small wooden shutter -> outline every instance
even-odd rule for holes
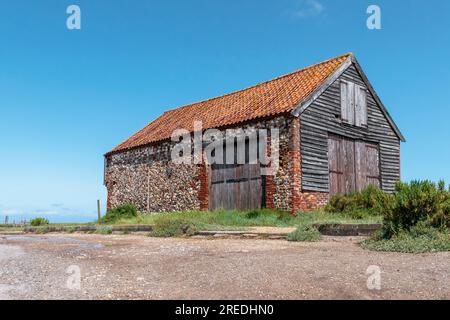
[[[355,125],[355,88],[354,83],[349,82],[345,81],[341,81],[341,116],[343,121],[349,124]]]
[[[364,87],[357,85],[355,85],[355,125],[358,126],[367,126],[367,102],[366,91]]]

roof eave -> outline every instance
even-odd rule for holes
[[[294,107],[293,111],[291,112],[294,116],[298,117],[320,96],[349,68],[351,66],[352,62],[351,56],[349,56],[334,73],[329,76],[322,84],[305,99],[302,100],[298,105]]]
[[[250,123],[266,119],[270,119],[282,116],[287,116],[291,115],[291,112],[287,110],[288,111],[283,111],[277,112],[263,116],[251,118],[236,122],[229,123],[219,126],[213,129],[223,130],[237,126],[235,125]],[[161,139],[151,141],[130,147],[120,149],[116,148],[108,152],[102,156],[107,157],[117,154],[137,149],[160,144],[164,142],[171,141],[170,137]],[[189,133],[193,135],[194,131],[191,131]],[[202,129],[207,131],[207,128]]]

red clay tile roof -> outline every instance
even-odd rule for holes
[[[202,121],[203,129],[216,128],[264,117],[273,116],[291,111],[312,93],[345,62],[352,54],[349,53],[277,78],[230,94],[191,104],[166,112],[161,116],[133,135],[110,152],[110,154],[168,139],[176,129],[186,129],[193,133],[193,121]]]

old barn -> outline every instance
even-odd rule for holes
[[[346,54],[254,86],[246,89],[168,111],[105,155],[105,184],[107,188],[109,208],[125,203],[132,203],[140,210],[150,212],[218,209],[279,208],[291,211],[306,211],[325,205],[331,195],[359,190],[373,183],[389,193],[400,178],[400,144],[404,138],[370,83],[353,54]],[[247,159],[242,162],[219,164],[206,161],[189,163],[175,163],[172,158],[172,151],[177,142],[170,139],[176,129],[183,129],[190,133],[196,132],[195,123],[201,123],[203,131],[213,128],[223,131],[244,129],[248,132],[263,129],[278,128],[279,132],[277,141],[279,158],[278,170],[272,174],[264,174],[264,164]],[[275,141],[268,130],[267,151],[272,150],[270,143]],[[224,158],[229,150],[227,143]]]

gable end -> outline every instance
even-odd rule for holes
[[[387,120],[392,129],[396,134],[400,141],[405,142],[407,141],[397,126],[384,105],[371,84],[354,55],[351,55],[346,62],[341,65],[329,78],[306,99],[294,108],[291,115],[298,117],[318,98],[336,81],[353,65],[362,79],[368,90],[373,97],[376,102],[379,106],[383,114]]]

